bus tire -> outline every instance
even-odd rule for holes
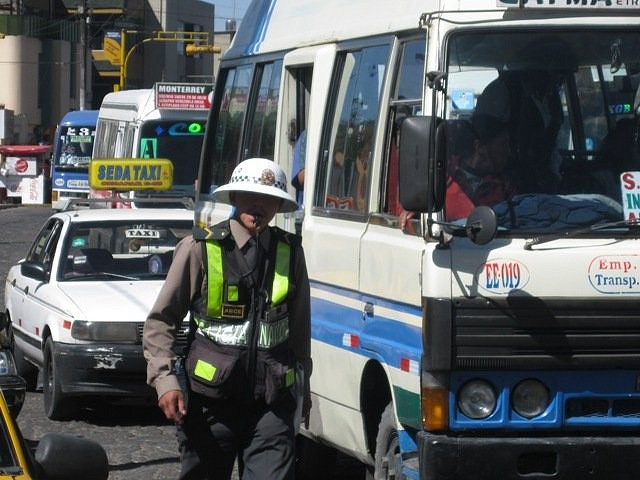
[[[400,449],[398,435],[396,427],[393,402],[389,402],[382,414],[376,439],[375,459],[375,465],[373,475],[373,480],[397,480],[402,478]]]
[[[299,434],[296,438],[296,480],[324,480],[330,477],[334,470],[336,462],[337,451],[331,447],[318,443]]]

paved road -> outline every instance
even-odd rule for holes
[[[24,407],[17,420],[27,442],[32,446],[47,432],[71,433],[93,439],[103,445],[107,452],[110,468],[109,480],[168,480],[177,478],[179,467],[174,426],[168,424],[155,408],[122,405],[96,404],[84,409],[78,417],[72,421],[58,422],[47,419],[43,412],[42,392],[28,392]],[[49,207],[23,207],[14,208],[0,208],[0,308],[4,309],[4,282],[9,267],[25,255],[33,238],[52,211]],[[327,480],[353,480],[363,478],[363,470],[360,465],[340,456],[337,471]],[[237,473],[232,480],[237,480]]]

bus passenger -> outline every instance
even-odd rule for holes
[[[292,174],[291,185],[295,188],[297,201],[299,208],[302,208],[303,198],[306,148],[306,130],[303,130],[295,141],[292,164]]]

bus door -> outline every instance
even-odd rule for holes
[[[321,126],[309,130],[312,114],[319,123],[324,115],[325,104],[324,100],[330,84],[332,67],[335,56],[335,45],[325,45],[327,46],[302,48],[288,53],[284,58],[284,65],[281,88],[281,115],[279,119],[277,161],[286,173],[289,181],[288,189],[298,201],[298,211],[282,215],[284,223],[281,227],[287,230],[300,233],[303,216],[304,186],[309,182],[308,175],[312,175],[314,168],[306,169],[308,161],[313,161],[318,156],[310,155],[310,151],[316,152]],[[312,91],[318,92],[312,95]]]
[[[423,34],[396,40],[389,60],[384,91],[380,98],[378,135],[376,139],[376,150],[367,188],[369,216],[360,246],[359,259],[360,322],[359,343],[363,351],[383,364],[391,384],[384,392],[391,391],[400,424],[419,429],[421,424],[420,403],[420,378],[419,369],[422,351],[421,285],[428,279],[422,277],[425,246],[421,233],[419,218],[408,218],[398,200],[398,130],[404,116],[420,114],[426,40]],[[391,398],[379,395],[374,398],[364,398],[359,408],[367,418],[378,418],[391,402]],[[403,229],[400,224],[403,214],[407,219]],[[402,443],[408,445],[409,437]]]
[[[314,361],[324,366],[311,379],[311,390],[323,393],[312,400],[321,417],[332,416],[341,420],[317,427],[325,438],[331,438],[338,444],[357,442],[348,446],[363,449],[360,412],[360,385],[352,381],[353,368],[360,370],[366,358],[354,353],[354,345],[360,340],[365,303],[358,292],[360,281],[360,245],[368,223],[370,186],[373,178],[371,167],[377,135],[378,118],[391,47],[389,36],[356,43],[351,42],[337,49],[333,68],[322,68],[315,64],[308,143],[307,160],[318,162],[305,178],[305,215],[302,232],[308,269],[312,274],[312,353]],[[326,70],[333,72],[330,82],[322,84],[315,79]],[[316,112],[315,95],[321,96],[328,112]],[[321,131],[319,140],[312,136]],[[320,144],[316,151],[315,141]]]

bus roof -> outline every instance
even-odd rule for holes
[[[129,111],[132,116],[137,119],[143,117],[148,113],[155,109],[154,89],[134,89],[108,93],[103,99],[100,109],[100,117],[105,116],[110,109],[125,111]]]
[[[254,0],[248,8],[230,47],[224,55],[225,60],[265,53],[283,51],[309,46],[382,34],[386,32],[392,33],[419,29],[422,14],[429,13],[458,12],[470,21],[483,18],[480,12],[488,19],[504,19],[506,14],[513,16],[517,10],[521,15],[525,10],[545,10],[548,15],[560,16],[559,11],[564,10],[564,16],[596,12],[609,14],[625,11],[632,15],[638,12],[637,2],[581,2],[559,2],[555,0],[540,0],[522,3],[518,0],[357,0],[346,2],[342,0],[312,0],[304,2],[297,0]]]
[[[66,113],[60,121],[60,125],[71,126],[95,125],[97,120],[98,114],[98,110],[75,110]]]
[[[441,0],[368,0],[364,2],[337,0],[327,0],[304,2],[297,0],[254,0],[248,8],[225,58],[231,58],[267,52],[284,50],[338,40],[363,37],[378,33],[417,29],[419,25],[420,14],[428,10],[436,9]]]
[[[105,118],[129,121],[138,121],[165,118],[166,119],[176,119],[185,118],[185,114],[190,118],[206,119],[208,115],[208,110],[190,109],[160,109],[156,108],[156,91],[153,87],[149,89],[134,89],[108,93],[103,99],[99,112],[99,118]]]

